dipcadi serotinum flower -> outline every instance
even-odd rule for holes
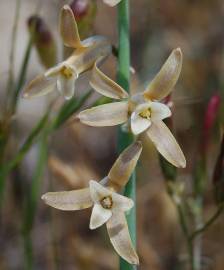
[[[153,79],[144,92],[129,96],[125,90],[99,70],[98,63],[100,63],[100,59],[96,62],[92,72],[92,77],[90,81],[91,86],[98,92],[110,98],[121,100],[122,101],[102,105],[85,110],[80,112],[78,116],[82,123],[92,126],[112,126],[126,123],[130,124],[133,134],[137,135],[143,132],[145,132],[155,145],[160,154],[176,167],[186,167],[186,161],[183,153],[171,132],[162,120],[172,115],[169,107],[159,101],[169,95],[177,81],[179,77],[182,65],[182,51],[178,48],[173,51],[163,66],[154,79]]]
[[[106,223],[106,225],[110,240],[115,250],[120,256],[131,264],[139,264],[139,260],[131,240],[128,229],[125,212],[130,210],[134,205],[132,200],[124,196],[117,193],[119,191],[126,185],[136,165],[142,150],[142,146],[140,142],[135,142],[123,151],[113,165],[108,175],[99,182],[91,180],[89,183],[89,187],[79,190],[56,192],[50,192],[43,195],[42,198],[45,202],[47,204],[57,209],[68,211],[79,210],[93,207],[89,225],[90,229],[95,229]]]
[[[121,0],[103,0],[104,3],[112,7],[118,4]]]
[[[111,52],[111,45],[109,41],[105,37],[101,36],[93,36],[82,41],[80,39],[79,33],[76,21],[73,13],[71,9],[67,4],[62,8],[60,16],[59,29],[65,46],[69,47],[74,48],[74,52],[64,61],[53,67],[49,69],[43,74],[38,76],[29,83],[25,88],[23,92],[23,98],[29,98],[44,95],[57,89],[62,96],[66,99],[70,99],[74,95],[75,87],[75,83],[80,74],[91,69],[98,58],[106,58]]]

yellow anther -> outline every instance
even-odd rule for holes
[[[70,79],[73,75],[74,71],[69,67],[63,66],[61,70],[60,69],[60,73],[67,79]]]
[[[143,118],[150,119],[151,117],[151,109],[149,108],[147,109],[146,109],[139,113],[139,117],[140,116]]]

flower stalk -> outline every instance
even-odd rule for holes
[[[118,62],[118,71],[117,78],[118,84],[124,88],[129,93],[130,73],[130,52],[129,19],[129,0],[122,0],[118,6],[118,27],[119,39]],[[134,171],[128,183],[125,188],[124,195],[132,199],[134,203],[134,207],[132,208],[130,213],[127,217],[127,221],[131,238],[134,245],[136,245],[136,175]],[[119,128],[118,135],[118,151],[120,152],[133,142],[133,135],[127,132],[123,132],[121,128]],[[130,264],[126,261],[120,258],[120,270],[132,270],[137,269],[136,266]]]

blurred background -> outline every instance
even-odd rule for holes
[[[131,0],[130,4],[131,10],[131,64],[135,71],[132,75],[131,92],[142,91],[158,71],[172,50],[179,46],[182,50],[184,58],[182,72],[171,98],[173,115],[170,125],[187,158],[187,167],[177,171],[177,184],[184,184],[185,189],[181,196],[186,206],[190,229],[194,229],[195,182],[198,170],[203,173],[203,220],[207,220],[217,210],[217,201],[214,196],[214,168],[219,154],[223,123],[221,101],[224,93],[224,4],[222,0],[205,0],[201,1],[187,0],[178,1],[152,0]],[[69,190],[87,186],[90,179],[100,180],[105,176],[116,158],[117,127],[97,128],[87,127],[75,121],[56,130],[48,139],[47,157],[42,165],[43,173],[40,177],[37,205],[32,223],[29,229],[29,241],[25,240],[24,225],[27,197],[34,178],[40,170],[37,166],[38,152],[40,147],[38,143],[34,144],[21,163],[11,171],[7,178],[1,212],[0,229],[0,270],[37,269],[113,270],[118,269],[118,257],[110,245],[107,233],[104,227],[94,231],[89,230],[90,210],[71,212],[58,211],[47,206],[40,199],[42,194],[48,191]],[[141,264],[138,269],[147,270],[189,269],[186,262],[187,255],[186,242],[180,227],[178,214],[167,190],[168,176],[161,168],[160,158],[152,145],[147,138],[142,137],[144,148],[137,170],[137,206],[138,252]],[[28,19],[34,15],[40,16],[47,34],[43,42],[53,44],[48,56],[54,59],[46,64],[41,60],[36,47],[32,45],[25,82],[29,81],[49,66],[63,59],[63,54],[69,54],[63,47],[58,31],[58,17],[61,7],[70,1],[54,0],[41,1],[35,0],[21,0],[19,5],[17,0],[0,1],[0,37],[1,43],[0,80],[0,97],[1,129],[4,129],[4,108],[7,98],[7,87],[12,41],[15,46],[14,67],[15,78],[19,76],[23,59],[29,40]],[[117,31],[116,8],[110,8],[101,1],[77,0],[72,2],[83,39],[94,34],[107,36],[116,47],[117,44]],[[11,126],[5,160],[11,160],[48,107],[50,101],[54,98],[54,94],[46,96],[30,100],[19,99],[16,113],[11,118]],[[206,231],[201,240],[202,269],[224,270],[224,218],[221,214],[216,222]],[[116,57],[110,56],[102,68],[111,78],[116,79]],[[78,80],[76,98],[90,89],[87,73]],[[13,22],[19,8],[16,41],[12,40]],[[64,102],[62,97],[56,105],[55,112]],[[100,96],[94,93],[89,101],[96,100]],[[32,267],[28,268],[27,263],[32,256]],[[75,2],[83,2],[80,6]]]

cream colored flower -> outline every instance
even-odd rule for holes
[[[179,77],[182,66],[182,51],[178,48],[173,51],[161,69],[143,93],[140,93],[130,97],[125,90],[99,70],[98,65],[99,59],[95,64],[90,82],[91,86],[98,92],[105,96],[122,101],[120,101],[99,106],[83,111],[79,114],[80,121],[91,126],[112,126],[125,123],[130,123],[133,134],[137,135],[143,132],[146,132],[148,136],[153,142],[160,153],[172,164],[177,167],[186,167],[186,161],[183,153],[171,132],[162,120],[172,115],[169,107],[159,101],[169,95],[177,81]]]
[[[45,202],[47,204],[55,208],[66,211],[80,210],[93,207],[90,222],[89,229],[95,229],[106,223],[108,233],[112,244],[117,253],[125,260],[132,264],[138,264],[139,260],[131,241],[125,216],[125,212],[129,211],[134,205],[133,201],[130,199],[117,193],[120,190],[126,185],[135,167],[141,153],[142,147],[140,142],[136,142],[123,151],[112,167],[108,175],[99,183],[92,180],[89,183],[89,187],[79,190],[56,192],[50,192],[43,195],[42,198]]]
[[[104,3],[112,7],[118,4],[121,0],[103,0]]]
[[[74,95],[75,87],[75,83],[80,74],[92,68],[95,62],[99,57],[104,58],[111,53],[111,46],[109,42],[105,37],[99,36],[94,36],[82,41],[81,42],[75,18],[71,9],[67,4],[61,9],[60,21],[59,26],[61,35],[64,42],[64,45],[75,49],[70,57],[61,63],[54,67],[49,69],[43,74],[37,77],[28,84],[25,88],[23,92],[23,98],[29,98],[44,95],[57,89],[59,93],[66,99],[70,99]]]

